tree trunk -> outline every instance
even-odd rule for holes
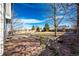
[[[54,2],[54,26],[55,34],[55,38],[57,35],[57,25],[56,14],[56,7]]]

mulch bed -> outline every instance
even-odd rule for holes
[[[13,56],[11,55],[16,56],[27,56],[27,55],[31,56],[35,55],[39,55],[42,49],[41,45],[40,47],[40,42],[38,40],[32,39],[22,39],[18,40],[20,39],[16,40],[12,39],[13,40],[9,39],[11,40],[8,39],[8,41],[6,38],[4,46],[4,55],[9,56]]]

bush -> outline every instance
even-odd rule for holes
[[[44,37],[41,36],[40,39],[40,45],[44,44],[45,46],[45,41]]]

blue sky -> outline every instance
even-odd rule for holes
[[[50,4],[42,3],[14,3],[12,6],[12,11],[14,15],[13,19],[14,23],[16,21],[19,21],[15,24],[14,25],[14,27],[17,28],[23,28],[21,27],[29,29],[28,28],[30,29],[34,24],[35,27],[40,26],[38,27],[43,28],[46,22],[47,23],[48,23],[51,29],[52,26],[53,28],[53,23],[54,23],[52,18],[48,18],[48,16],[53,16],[53,8],[51,9],[49,5]],[[72,25],[71,21],[68,21],[70,16],[74,18],[72,19],[76,19],[76,6],[74,3],[73,6],[69,7],[68,10],[67,10],[70,15],[71,16],[65,15],[65,16],[62,20],[60,24],[58,25],[66,25],[70,27],[71,27],[71,23]],[[61,8],[58,8],[58,4],[56,4],[56,8],[57,12],[55,13],[57,13],[56,17],[58,21],[59,22],[62,17],[63,17],[64,13],[62,6],[59,7]],[[62,10],[60,11],[58,13],[58,10]]]

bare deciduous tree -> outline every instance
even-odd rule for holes
[[[72,23],[76,23],[76,17],[78,16],[74,15],[76,16],[70,16],[74,13],[76,13],[76,9],[74,7],[75,5],[71,3],[72,4],[61,4],[63,3],[59,4],[54,4],[56,3],[53,4],[49,4],[51,13],[52,13],[52,17],[51,15],[47,17],[49,18],[53,18],[51,19],[55,21],[53,21],[54,23],[55,36],[57,36],[57,29],[60,24],[61,24],[62,20],[63,20],[67,17],[69,18],[66,20]],[[71,10],[70,9],[72,6],[74,10],[73,9],[73,13],[70,13]],[[62,11],[63,15],[61,17],[61,13]]]

